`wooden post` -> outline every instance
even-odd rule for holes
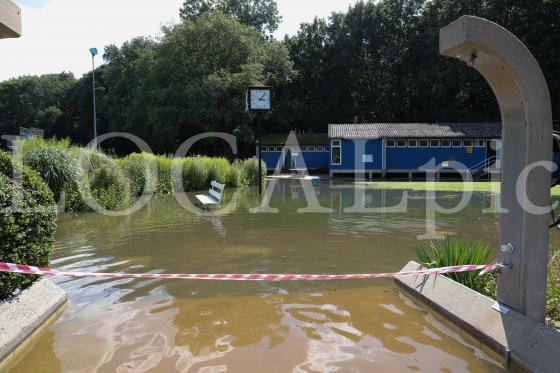
[[[519,176],[525,168],[541,161],[550,161],[552,157],[552,121],[550,95],[544,76],[536,60],[522,42],[501,26],[481,18],[470,16],[464,16],[440,30],[440,54],[462,60],[482,74],[493,89],[499,103],[502,120],[502,150],[501,207],[507,211],[500,214],[500,244],[512,244],[513,252],[506,250],[500,254],[503,262],[511,263],[511,269],[504,269],[498,280],[498,301],[540,322],[544,322],[546,306],[546,284],[548,252],[548,214],[532,212],[531,205],[544,206],[550,205],[550,172],[542,167],[533,168],[525,182],[518,184]]]

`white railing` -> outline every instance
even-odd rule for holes
[[[483,170],[487,168],[488,168],[497,162],[497,158],[496,156],[492,156],[476,164],[468,169],[467,172],[468,175],[473,175],[475,172]]]

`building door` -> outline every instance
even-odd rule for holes
[[[286,155],[284,161],[284,168],[290,169],[291,167],[292,169],[292,154],[290,149],[288,149],[286,153]]]

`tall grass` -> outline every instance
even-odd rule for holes
[[[131,194],[137,196],[144,194],[153,194],[157,193],[158,187],[158,170],[156,158],[152,154],[144,153],[133,153],[124,158],[119,160],[120,165],[130,180]]]
[[[63,192],[68,192],[72,193],[80,188],[80,166],[75,157],[73,157],[70,151],[69,141],[45,140],[37,138],[33,138],[22,142],[21,147],[23,163],[33,169],[40,175],[54,195],[55,200],[58,201]]]
[[[185,191],[195,191],[202,190],[208,188],[208,170],[205,163],[201,158],[198,157],[194,158],[184,158],[182,161],[182,177],[183,187]]]
[[[421,264],[428,268],[433,268],[464,265],[478,265],[487,264],[492,252],[492,247],[479,242],[469,242],[450,237],[447,237],[441,241],[430,242],[425,246],[415,247],[417,256]],[[485,274],[480,277],[480,271],[469,271],[471,272],[449,273],[445,275],[456,281],[472,289],[488,296],[493,296],[493,282],[492,278],[493,274]]]
[[[242,163],[240,179],[241,179],[241,184],[245,186],[249,186],[258,185],[258,160],[255,158],[251,158],[246,160]],[[266,170],[266,165],[264,161],[261,161],[262,172],[262,179],[263,183],[265,183],[267,168]]]
[[[231,163],[226,158],[200,157],[173,159],[164,156],[145,153],[135,153],[121,159],[116,159],[96,149],[72,146],[67,140],[46,140],[34,138],[24,140],[19,144],[25,164],[36,170],[53,192],[57,199],[65,193],[65,208],[74,211],[91,211],[89,197],[106,209],[120,209],[132,203],[132,198],[143,194],[172,193],[176,190],[171,172],[173,162],[179,162],[182,180],[182,186],[185,191],[198,191],[208,189],[211,181],[215,180],[230,187],[240,187],[258,185],[258,163],[254,158],[243,161],[238,160]],[[263,161],[263,176],[266,176],[266,167]]]

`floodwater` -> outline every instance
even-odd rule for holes
[[[57,320],[44,330],[7,369],[14,372],[119,372],[142,371],[169,372],[269,372],[476,371],[503,371],[500,358],[483,350],[396,291],[390,280],[367,280],[302,283],[261,283],[139,279],[57,278],[56,282],[69,294],[69,305]],[[52,266],[61,269],[86,271],[172,273],[323,273],[334,274],[397,271],[415,257],[414,247],[422,243],[417,237],[426,233],[426,202],[434,199],[422,191],[409,191],[405,199],[408,204],[408,212],[343,212],[357,200],[372,208],[396,205],[404,195],[402,190],[368,190],[357,195],[353,183],[323,184],[312,189],[322,207],[333,209],[326,213],[297,213],[306,204],[301,184],[286,181],[278,183],[269,205],[280,210],[276,213],[251,213],[248,209],[259,205],[255,189],[243,191],[234,199],[230,190],[225,202],[235,199],[238,205],[235,211],[221,216],[198,216],[182,208],[172,196],[155,197],[140,211],[125,217],[67,213],[59,217]],[[467,207],[458,213],[437,216],[436,231],[497,244],[497,219],[494,213],[483,213],[491,204],[492,194],[476,192]],[[452,206],[461,199],[457,192],[437,192],[434,201],[443,206]]]

